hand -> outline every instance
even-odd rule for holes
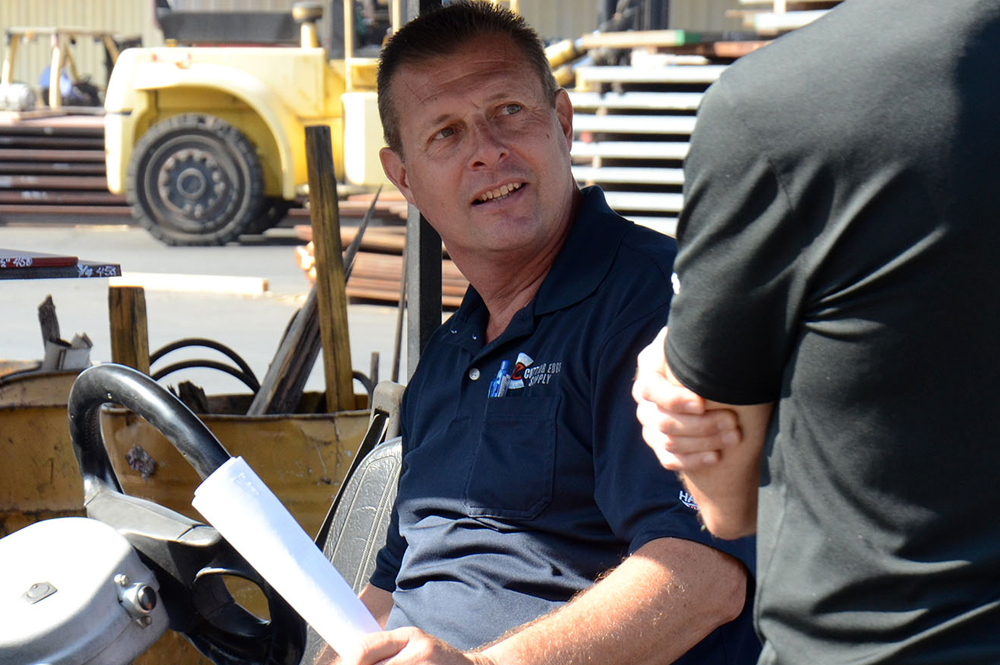
[[[723,450],[740,442],[742,438],[735,412],[724,409],[708,409],[705,400],[679,383],[669,370],[664,355],[664,345],[668,330],[664,327],[653,342],[639,354],[637,376],[631,393],[637,404],[637,417],[643,427],[643,437],[665,468],[678,472],[693,471],[717,463],[721,458]]]
[[[460,652],[446,643],[425,633],[419,629],[410,627],[370,634],[363,639],[360,654],[351,658],[345,657],[342,662],[344,665],[495,665],[492,660],[481,654]]]

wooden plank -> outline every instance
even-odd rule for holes
[[[118,203],[125,205],[126,201],[124,196],[104,191],[58,192],[39,190],[21,190],[19,191],[0,191],[0,204],[29,204],[33,203],[44,204],[58,204],[75,205],[86,204],[105,205]]]
[[[605,192],[605,197],[609,206],[617,212],[634,210],[639,211],[668,212],[679,213],[682,207],[683,201],[683,194],[636,192]]]
[[[118,217],[130,215],[131,211],[123,202],[123,206],[83,205],[34,205],[0,204],[0,214],[15,215],[29,215],[33,217],[45,216],[47,218],[54,216],[111,216]],[[64,223],[66,222],[50,219],[45,219],[57,223]]]
[[[643,68],[627,66],[582,66],[577,68],[577,88],[582,91],[590,90],[590,84],[599,83],[654,83],[658,84],[679,83],[695,83],[710,84],[715,82],[726,68],[726,65],[676,65],[656,68]]]
[[[247,412],[248,417],[278,413],[293,413],[301,397],[306,381],[314,366],[320,347],[318,316],[317,289],[313,286],[305,303],[294,316],[290,324]]]
[[[580,46],[584,49],[610,48],[629,49],[643,47],[672,47],[705,41],[706,35],[684,30],[670,29],[666,30],[605,32],[597,32],[583,35],[579,40]]]
[[[826,6],[839,4],[839,0],[787,0],[784,4],[786,12],[796,11],[818,5]],[[774,0],[739,0],[739,5],[765,5],[774,8],[778,5]]]
[[[21,175],[5,176],[0,174],[0,189],[30,189],[34,188],[43,189],[70,190],[104,190],[107,186],[107,179],[102,176],[77,176],[67,175],[55,176]]]
[[[380,275],[398,280],[402,274],[403,260],[402,255],[381,254],[362,252],[358,254],[355,271],[352,275],[352,281],[360,275],[368,276],[373,275]],[[457,286],[463,289],[468,286],[468,282],[451,260],[442,261],[442,284],[449,284]]]
[[[647,134],[690,135],[696,125],[696,119],[692,116],[657,116],[635,115],[601,115],[575,114],[573,118],[573,128],[575,133],[586,132],[627,134]]]
[[[760,13],[753,16],[754,28],[759,32],[766,34],[795,30],[811,23],[825,14],[829,10],[813,10],[782,13]]]
[[[111,342],[111,356],[113,362],[131,367],[149,375],[149,367],[148,326],[145,296],[143,287],[110,285],[109,290],[109,311]]]
[[[46,149],[19,149],[1,148],[0,153],[0,161],[31,161],[68,162],[98,162],[103,163],[105,159],[104,150],[68,150]]]
[[[652,229],[656,231],[672,237],[676,237],[677,217],[663,217],[639,216],[629,215],[628,218],[635,223]]]
[[[591,142],[573,141],[571,153],[575,159],[607,158],[612,159],[658,159],[683,160],[689,151],[689,144],[685,142],[638,142],[605,141]]]
[[[370,300],[386,302],[398,302],[398,287],[396,292],[393,292],[391,288],[365,288],[350,286],[348,288],[349,295],[353,298],[364,300]],[[450,296],[442,294],[442,306],[454,309],[460,306],[462,300],[462,296]]]
[[[104,120],[102,115],[68,115],[64,113],[50,117],[27,117],[23,114],[5,114],[0,117],[0,134],[5,135],[62,136],[104,137]]]
[[[758,40],[756,41],[720,42],[712,45],[710,56],[711,55],[718,58],[737,59],[746,55],[766,45],[771,42],[764,40]],[[709,55],[706,51],[705,55]]]
[[[105,174],[106,168],[105,163],[81,163],[71,164],[63,162],[0,162],[0,173],[7,174],[29,175],[34,174],[69,173],[76,175],[84,175]]]
[[[62,137],[40,136],[13,136],[0,134],[0,146],[7,148],[36,149],[54,149],[57,145],[59,149],[94,150],[104,150],[104,137]]]
[[[569,92],[574,108],[597,108],[643,110],[686,110],[693,111],[697,109],[703,97],[703,93],[665,92],[631,92],[619,93]]]
[[[326,384],[327,410],[331,412],[355,409],[347,311],[347,301],[341,241],[336,177],[334,170],[330,128],[324,124],[306,127],[306,150],[314,247],[317,273],[316,289],[318,298],[320,333]]]
[[[572,171],[577,182],[600,183],[633,184],[674,185],[682,185],[684,181],[683,169],[677,168],[608,167],[573,166]]]

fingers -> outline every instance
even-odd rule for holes
[[[345,654],[343,658],[343,665],[374,665],[388,662],[406,647],[413,635],[414,629],[403,628],[395,630],[369,634],[362,639],[360,650],[350,654]]]
[[[664,342],[667,329],[663,328],[654,340],[638,355],[636,380],[633,385],[632,395],[636,402],[647,400],[655,403],[665,412],[699,414],[705,412],[705,401],[698,395],[679,384],[669,371],[664,356]]]
[[[738,420],[735,413],[726,409],[716,409],[695,415],[663,409],[651,400],[638,401],[636,411],[637,417],[643,426],[652,428],[671,438],[684,439],[705,439],[698,449],[725,447],[739,442]],[[683,447],[670,450],[676,453],[685,453],[693,451]]]
[[[427,634],[416,628],[408,627],[385,632],[375,633],[366,636],[362,639],[360,654],[344,660],[345,665],[471,665],[481,660],[475,660],[455,649],[446,643]]]
[[[677,472],[691,472],[716,463],[720,460],[723,451],[738,444],[742,439],[742,433],[737,425],[735,415],[729,411],[711,411],[699,416],[663,414],[653,403],[645,401],[637,404],[637,417],[642,427],[642,434],[645,441],[653,450],[664,467]]]
[[[660,463],[665,469],[679,473],[691,473],[714,465],[722,458],[718,451],[676,455],[669,452],[662,446],[649,445],[656,455]]]
[[[719,462],[724,450],[739,443],[742,439],[737,416],[731,410],[719,409],[706,410],[706,403],[704,399],[678,382],[669,370],[664,357],[664,342],[667,331],[664,327],[653,342],[639,354],[637,375],[631,392],[637,404],[636,416],[643,428],[643,437],[665,468],[680,472],[691,472]]]

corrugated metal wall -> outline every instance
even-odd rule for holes
[[[519,0],[519,8],[521,13],[543,38],[578,36],[595,29],[597,25],[599,0]],[[296,0],[171,0],[171,6],[178,10],[231,11],[289,11]],[[326,34],[321,28],[320,34]]]
[[[519,9],[524,18],[539,34],[545,40],[577,37],[595,30],[598,24],[600,0],[520,0]]]
[[[19,27],[83,27],[111,31],[122,36],[143,36],[144,43],[160,44],[162,39],[150,20],[152,0],[0,0],[0,28]],[[32,42],[22,43],[17,55],[13,76],[15,80],[36,84],[42,71],[50,62],[50,45],[47,37],[36,37]],[[79,72],[90,76],[102,88],[106,82],[103,47],[87,38],[79,41],[71,50]],[[6,54],[6,39],[0,43],[0,57]]]
[[[671,0],[670,13],[670,28],[709,32],[746,31],[740,18],[726,18],[727,10],[741,9],[739,0]]]

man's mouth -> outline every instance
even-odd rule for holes
[[[503,185],[493,190],[486,192],[476,199],[475,204],[480,204],[495,200],[503,199],[507,197],[512,193],[522,187],[524,183],[513,183]]]

